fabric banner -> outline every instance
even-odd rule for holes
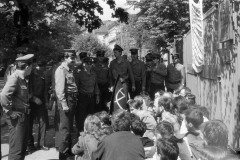
[[[204,63],[204,41],[203,36],[204,36],[203,17],[203,7],[202,0],[189,0],[190,22],[191,26],[192,44],[192,58],[193,56],[192,66],[193,68],[196,73],[200,73],[202,70]]]
[[[124,86],[120,81],[120,76],[118,76],[117,81],[116,79],[112,95],[110,109],[110,114],[112,114],[115,110],[120,109],[128,110],[127,109],[127,104],[128,96],[126,94],[126,87],[128,86]]]

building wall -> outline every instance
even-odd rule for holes
[[[240,106],[240,74],[238,70],[240,67],[240,56],[239,58],[240,50],[239,38],[240,36],[240,25],[238,21],[240,20],[239,3],[234,2],[231,12],[232,13],[230,27],[233,31],[233,37],[223,42],[220,38],[221,33],[224,29],[222,24],[220,23],[220,19],[223,13],[219,14],[219,10],[214,7],[207,12],[204,19],[204,47],[205,53],[204,60],[205,66],[204,64],[203,70],[200,74],[196,74],[192,69],[191,64],[191,58],[192,54],[189,50],[189,46],[191,46],[191,34],[189,33],[184,39],[183,49],[184,51],[184,64],[187,69],[187,86],[189,86],[197,97],[197,101],[199,104],[208,108],[210,112],[210,119],[219,119],[223,121],[227,126],[229,130],[229,145],[236,149],[240,147],[239,141],[240,135],[240,120],[239,116]]]

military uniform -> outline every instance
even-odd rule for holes
[[[150,91],[150,95],[151,99],[154,99],[155,97],[155,93],[161,90],[165,91],[165,87],[164,84],[165,78],[167,74],[167,69],[165,65],[162,63],[158,62],[154,64],[153,65],[151,73],[151,78]],[[154,53],[153,58],[161,60],[160,59],[160,55],[155,54]]]
[[[29,106],[29,92],[28,83],[21,71],[18,68],[25,71],[25,74],[29,74],[31,70],[31,67],[25,67],[30,65],[29,62],[34,56],[30,54],[16,59],[17,63],[17,69],[8,79],[1,93],[1,104],[3,108],[4,112],[6,112],[7,116],[7,121],[9,128],[9,149],[8,160],[24,160],[27,146],[28,133],[29,123],[29,115],[30,111]]]
[[[30,91],[32,96],[30,100],[30,105],[31,109],[29,123],[30,123],[29,128],[29,138],[28,143],[29,149],[34,148],[34,138],[32,134],[33,128],[34,119],[37,119],[39,124],[38,140],[37,143],[38,147],[42,148],[42,149],[46,150],[49,148],[45,147],[45,141],[46,131],[48,123],[48,113],[45,104],[48,100],[47,99],[47,95],[45,90],[47,90],[45,80],[44,70],[38,70],[34,69],[29,78],[29,85]],[[38,63],[39,67],[43,67],[45,65],[43,64]],[[34,101],[37,99],[38,99],[42,102],[41,103]]]
[[[132,61],[130,63],[133,73],[135,82],[135,86],[136,88],[135,92],[131,91],[130,92],[131,99],[133,99],[135,96],[140,95],[141,92],[144,91],[145,91],[146,81],[146,72],[145,67],[143,62],[137,59],[136,60],[132,58]],[[132,55],[133,56],[137,56],[138,52],[138,49],[132,49],[130,50]]]
[[[153,64],[152,59],[152,55],[153,54],[149,53],[145,56],[145,62],[146,76],[146,87],[145,91],[149,93],[150,93],[151,76],[152,68]]]
[[[79,70],[77,74],[76,75],[76,80],[78,88],[79,94],[78,104],[77,107],[75,116],[76,122],[76,124],[78,131],[83,131],[84,124],[85,118],[86,118],[88,114],[94,114],[95,112],[96,97],[94,96],[99,96],[99,90],[97,80],[97,76],[95,72],[92,69],[88,72],[83,66],[83,70]],[[93,65],[93,59],[89,57],[87,57],[83,59],[83,64],[85,63],[89,63],[85,65]]]
[[[57,148],[60,153],[59,154],[59,159],[61,160],[66,159],[70,156],[71,144],[71,134],[70,134],[73,124],[73,119],[77,102],[78,92],[74,76],[73,77],[73,72],[69,67],[70,65],[68,61],[69,58],[73,59],[74,56],[75,58],[75,54],[70,51],[65,51],[65,61],[56,69],[55,74],[55,90],[57,98],[58,111],[59,117],[59,129],[58,127],[59,134],[56,135],[57,140],[58,140],[57,144]]]
[[[184,86],[185,80],[185,76],[184,74],[185,70],[183,65],[177,62],[178,63],[173,63],[168,65],[167,68],[167,69],[166,86],[168,91],[170,92],[174,92],[174,90],[178,90],[181,86]],[[176,54],[172,57],[178,59],[179,59],[179,55],[177,54]]]
[[[104,57],[105,52],[103,52],[99,51],[98,53],[97,51],[97,56],[99,59],[103,59],[102,61],[98,61],[94,66],[93,70],[94,70],[97,76],[98,88],[99,86],[100,94],[100,101],[98,105],[97,103],[96,111],[100,111],[104,110],[106,111],[108,110],[106,105],[110,100],[109,85],[109,68],[107,64],[108,63],[104,63],[105,58]]]

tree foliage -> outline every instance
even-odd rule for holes
[[[106,55],[107,57],[110,56],[111,52],[111,51],[106,45],[99,42],[97,37],[95,35],[88,33],[83,33],[85,34],[81,34],[75,37],[72,45],[74,49],[78,52],[86,52],[90,55],[93,56],[98,50],[102,50],[106,51]]]

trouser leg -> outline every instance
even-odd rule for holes
[[[46,108],[40,108],[38,111],[39,127],[38,141],[38,145],[41,146],[45,146],[45,139],[46,135],[47,123],[48,118],[47,117],[47,113]],[[43,105],[42,107],[44,107]]]
[[[26,152],[28,136],[29,119],[28,115],[24,114],[22,114],[22,116],[18,118],[14,119],[8,118],[7,120],[9,128],[9,154],[8,159],[11,160],[24,160]]]
[[[34,145],[34,140],[33,131],[34,119],[36,115],[37,111],[36,111],[34,106],[33,105],[30,113],[29,116],[29,122],[28,137],[28,142],[27,142],[29,147],[33,147]]]

